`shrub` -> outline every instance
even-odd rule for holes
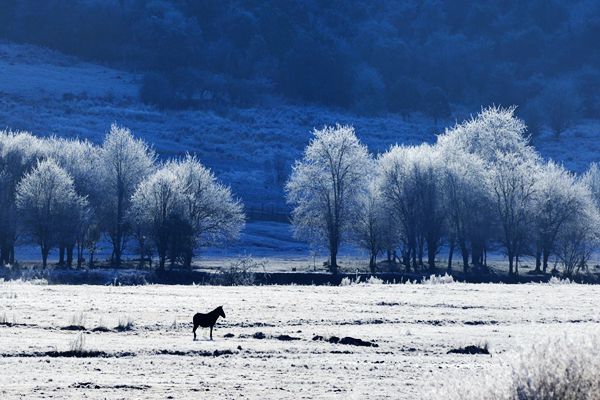
[[[350,286],[354,283],[353,282],[349,277],[345,277],[341,279],[340,286]]]
[[[454,399],[511,400],[590,400],[600,398],[600,380],[597,373],[600,367],[600,351],[597,338],[577,338],[561,337],[542,344],[535,345],[528,351],[522,353],[516,362],[510,363],[510,367],[499,371],[494,371],[493,376],[486,377],[486,383],[476,382],[469,384],[463,382],[451,383],[437,392],[435,398]],[[508,372],[507,376],[503,375]]]
[[[220,270],[219,274],[215,276],[212,283],[214,284],[228,286],[253,285],[255,282],[255,270],[260,269],[265,270],[266,264],[264,261],[259,261],[255,260],[250,256],[246,256],[236,260],[232,263],[227,268]]]
[[[120,332],[133,330],[134,322],[132,317],[128,315],[129,316],[120,317],[118,323],[118,324],[115,328],[115,330],[120,331]]]
[[[433,275],[433,274],[428,278],[424,279],[422,283],[425,284],[433,285],[438,284],[448,284],[455,283],[453,276],[447,274],[447,273],[442,276]]]
[[[69,349],[71,353],[76,355],[78,354],[82,354],[87,352],[87,350],[85,350],[85,337],[83,333],[79,333],[75,338],[73,341],[71,341]]]

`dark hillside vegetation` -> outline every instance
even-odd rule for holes
[[[293,100],[347,108],[363,113],[425,111],[435,118],[447,116],[450,103],[473,105],[490,104],[519,105],[530,126],[538,123],[540,110],[559,110],[566,115],[550,127],[558,133],[564,128],[564,121],[580,117],[597,117],[599,112],[600,56],[596,41],[600,34],[600,3],[592,0],[472,2],[462,0],[386,1],[300,0],[272,1],[210,0],[116,1],[6,0],[0,10],[0,38],[41,45],[90,60],[146,73],[141,90],[142,99],[163,108],[199,107],[212,104],[253,105],[274,94]],[[576,107],[565,107],[559,93],[566,93]]]

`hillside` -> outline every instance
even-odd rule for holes
[[[251,218],[285,219],[287,210],[282,187],[294,159],[298,157],[309,140],[312,128],[335,123],[354,125],[359,137],[374,152],[384,151],[392,143],[412,144],[435,140],[435,134],[441,132],[445,127],[478,111],[458,106],[453,107],[454,119],[436,122],[421,114],[412,114],[405,120],[393,114],[374,117],[357,116],[351,113],[323,107],[295,105],[274,98],[269,106],[258,108],[226,108],[210,110],[164,111],[142,104],[138,95],[141,76],[87,62],[53,51],[33,46],[4,43],[0,45],[0,119],[3,129],[28,130],[36,134],[86,138],[99,143],[113,122],[129,127],[137,135],[153,145],[161,156],[183,155],[188,152],[197,154],[204,163],[214,170],[217,176],[231,186],[235,194],[244,201]],[[569,168],[578,172],[584,170],[589,162],[600,161],[600,144],[597,139],[600,132],[600,121],[582,120],[557,139],[547,131],[534,139],[534,144],[543,155],[564,163]],[[254,227],[249,241],[264,236],[265,227]],[[278,245],[272,247],[294,248],[298,246],[291,241],[289,246]]]

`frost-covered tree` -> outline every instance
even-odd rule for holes
[[[504,108],[492,106],[484,109],[474,117],[445,131],[442,135],[438,136],[437,143],[443,148],[477,155],[488,165],[493,164],[500,155],[511,153],[523,159],[538,157],[535,151],[530,145],[526,132],[526,125],[514,115],[516,107]]]
[[[152,174],[138,185],[132,197],[132,206],[130,212],[130,218],[137,227],[152,239],[156,247],[159,259],[159,269],[164,269],[169,245],[171,240],[173,225],[172,221],[179,215],[181,206],[179,197],[182,188],[175,174],[169,168],[163,167]]]
[[[83,251],[85,247],[89,246],[89,242],[97,239],[91,232],[97,231],[98,219],[95,210],[101,208],[102,196],[102,186],[97,184],[101,179],[102,170],[98,168],[100,161],[100,148],[88,141],[74,140],[59,138],[52,138],[47,141],[48,155],[54,159],[73,179],[75,187],[77,193],[87,198],[91,206],[79,218],[76,225],[77,229],[73,230],[71,224],[58,226],[57,229],[62,232],[58,245],[59,251],[59,265],[71,266],[73,262],[73,255],[75,248],[77,252],[77,267],[81,266],[83,259]]]
[[[135,139],[129,129],[113,125],[105,138],[100,151],[98,168],[101,169],[100,183],[102,192],[102,198],[98,204],[99,219],[102,221],[104,229],[108,234],[113,246],[112,260],[115,265],[120,265],[122,252],[128,233],[128,229],[126,216],[130,205],[130,199],[136,187],[152,170],[154,166],[155,156],[154,151],[147,146],[142,140]]]
[[[423,250],[427,247],[428,264],[430,268],[435,268],[435,259],[443,232],[445,221],[444,205],[442,187],[443,179],[442,170],[439,156],[434,147],[425,144],[420,146],[406,147],[394,146],[387,152],[381,156],[379,161],[381,178],[379,189],[385,199],[386,207],[393,212],[393,217],[399,224],[405,248],[405,258],[404,262],[407,269],[413,268],[423,264]]]
[[[568,277],[587,268],[587,262],[600,243],[600,216],[597,208],[593,203],[590,196],[583,196],[580,200],[580,206],[577,217],[569,219],[561,228],[557,236],[555,246],[557,257],[563,267],[563,274]]]
[[[427,248],[427,262],[430,269],[435,269],[435,258],[438,252],[446,226],[446,213],[443,188],[443,166],[441,158],[436,148],[428,145],[423,145],[419,147],[421,154],[416,161],[415,167],[413,170],[419,183],[418,192],[421,205],[419,222],[420,234]],[[419,258],[421,259],[423,253],[421,244],[419,250]]]
[[[483,109],[478,115],[448,130],[438,138],[438,144],[444,153],[463,153],[480,159],[483,170],[486,174],[486,179],[480,179],[479,188],[489,193],[492,200],[493,212],[488,215],[486,208],[475,208],[474,213],[483,212],[475,217],[484,217],[484,224],[474,224],[476,236],[484,241],[472,240],[472,258],[475,264],[480,264],[485,253],[485,239],[489,232],[490,221],[498,220],[500,241],[505,248],[509,261],[509,268],[512,274],[515,260],[524,252],[527,244],[526,228],[531,219],[530,207],[532,200],[535,170],[540,158],[536,151],[529,145],[525,124],[514,115],[515,108],[488,107]]]
[[[600,209],[600,168],[596,162],[591,163],[588,169],[584,174],[581,179],[582,183],[586,185],[590,191],[593,200],[596,206]]]
[[[15,200],[16,188],[23,175],[32,169],[36,164],[36,160],[45,156],[45,147],[40,139],[27,132],[19,132],[1,131],[0,136],[0,263],[5,264],[14,262],[14,248],[17,235],[17,212]]]
[[[358,246],[365,249],[369,252],[369,267],[372,273],[376,273],[376,265],[377,255],[384,249],[385,241],[385,235],[384,231],[387,227],[385,223],[386,216],[383,211],[385,211],[382,199],[375,181],[369,185],[368,191],[361,196],[361,205],[353,231],[353,235]]]
[[[528,159],[521,159],[518,154],[508,153],[504,154],[499,153],[489,174],[488,179],[501,229],[500,240],[506,252],[509,264],[509,274],[518,274],[518,266],[515,262],[525,252],[527,245],[527,234],[529,226],[534,222],[533,212],[535,189],[535,177],[538,166],[534,160]]]
[[[453,245],[457,245],[462,257],[463,270],[467,271],[469,264],[469,256],[472,250],[474,264],[479,264],[486,243],[492,233],[490,228],[493,224],[493,213],[489,193],[482,185],[485,180],[484,164],[478,156],[456,149],[445,147],[438,150],[442,155],[444,166],[444,179],[443,186],[445,205],[447,216],[449,241],[451,242],[449,259],[452,257]]]
[[[196,157],[188,155],[184,160],[170,163],[170,167],[182,184],[182,221],[190,226],[191,243],[182,249],[183,264],[190,269],[194,249],[198,247],[221,243],[238,237],[241,230],[245,224],[245,216],[242,203],[233,196],[230,188],[218,182],[212,171],[201,164]]]
[[[288,202],[293,205],[292,220],[296,236],[317,243],[325,243],[329,251],[329,266],[332,273],[337,273],[337,256],[340,245],[351,230],[360,208],[361,198],[368,189],[372,160],[366,147],[362,145],[356,136],[353,127],[337,125],[313,131],[314,137],[306,148],[301,160],[296,161],[290,178],[286,185],[286,193]]]
[[[220,243],[237,237],[245,222],[243,207],[240,202],[234,199],[229,188],[217,182],[213,173],[202,165],[195,157],[189,156],[180,161],[170,161],[139,184],[132,198],[131,218],[140,226],[147,230],[158,251],[160,268],[164,268],[166,258],[169,256],[173,265],[177,259],[181,259],[184,266],[190,269],[195,249],[201,246]]]
[[[586,208],[593,207],[590,190],[577,179],[574,175],[555,163],[549,162],[540,168],[535,179],[535,192],[533,208],[534,216],[532,227],[533,239],[535,240],[536,252],[536,271],[540,271],[542,266],[544,274],[547,270],[549,256],[555,249],[555,241],[564,228],[573,229],[573,223],[577,224],[577,219],[586,219]],[[588,220],[584,223],[591,223],[592,220]]]
[[[419,200],[416,188],[418,184],[412,172],[413,165],[411,153],[415,152],[414,148],[394,146],[379,158],[380,174],[380,190],[386,202],[386,207],[391,213],[393,220],[399,224],[398,230],[403,244],[403,262],[408,272],[412,265],[415,269],[417,264],[417,249],[418,227],[420,208]]]
[[[39,161],[34,169],[26,174],[17,185],[16,196],[16,204],[21,217],[21,221],[24,231],[40,246],[42,258],[42,266],[46,268],[49,251],[57,244],[58,234],[64,234],[56,229],[57,225],[77,220],[87,207],[87,200],[76,193],[73,180],[67,172],[51,159]]]

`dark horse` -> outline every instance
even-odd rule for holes
[[[196,340],[196,330],[199,326],[205,328],[210,326],[210,340],[213,340],[212,335],[213,328],[218,318],[221,317],[225,318],[226,317],[224,312],[222,306],[217,307],[217,308],[206,314],[200,313],[195,314],[193,318],[193,328],[194,340]]]

